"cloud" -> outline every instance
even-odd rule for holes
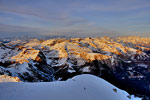
[[[141,28],[140,27],[138,31],[142,32],[149,32],[150,30],[150,29],[146,28],[143,28],[149,26],[149,24],[145,24],[145,23],[150,22],[147,18],[150,16],[150,1],[148,0],[0,0],[0,22],[1,26],[5,24],[6,25],[14,26],[16,27],[12,29],[8,26],[9,30],[7,31],[12,31],[16,30],[16,32],[27,30],[32,33],[36,29],[41,29],[38,31],[42,34],[40,35],[45,34],[45,35],[50,33],[65,34],[65,33],[69,34],[75,34],[75,32],[78,37],[78,33],[82,33],[82,35],[87,35],[87,36],[91,34],[94,35],[100,33],[107,33],[111,34],[111,35],[116,33],[118,34],[126,31],[132,29],[126,26],[133,26],[137,23],[142,23],[143,25],[142,24],[143,29]],[[135,26],[133,30],[134,31],[140,26]],[[19,27],[24,27],[24,28],[20,30]],[[148,26],[144,26],[144,24],[146,25]],[[142,30],[145,29],[145,31]],[[5,30],[6,32],[6,27]]]
[[[105,4],[101,3],[95,4],[95,3],[90,5],[90,7],[86,7],[92,10],[106,11],[113,12],[119,12],[128,11],[141,9],[145,8],[150,7],[150,2],[146,0],[115,0],[111,1],[113,0],[108,0],[107,3],[103,3]]]
[[[65,20],[69,18],[71,16],[72,18],[71,14],[77,12],[81,12],[96,11],[100,12],[101,11],[111,11],[115,12],[118,11],[120,12],[125,11],[136,10],[144,8],[150,7],[150,1],[148,0],[110,0],[104,1],[106,0],[74,0],[76,1],[70,0],[12,0],[14,1],[6,0],[1,0],[0,3],[0,9],[1,11],[5,11],[19,13],[36,16],[38,16],[38,17],[50,20],[55,20],[53,21],[60,20]]]
[[[37,28],[26,27],[14,26],[2,24],[0,24],[0,36],[3,37],[11,37],[26,36],[32,36],[30,37],[40,35],[41,32],[45,32],[46,30],[41,29]]]

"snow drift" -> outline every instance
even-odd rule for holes
[[[33,83],[25,83],[21,82],[17,83],[10,83],[12,82],[6,83],[1,83],[0,86],[0,99],[3,100],[129,100],[130,98],[128,93],[124,91],[123,91],[107,82],[104,80],[95,76],[86,74],[82,74],[84,75],[80,75],[76,76],[73,78],[66,81],[49,82]]]

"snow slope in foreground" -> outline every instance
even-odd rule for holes
[[[0,100],[131,100],[127,97],[128,95],[128,93],[119,89],[102,79],[92,75],[84,74],[85,75],[80,75],[76,76],[73,78],[66,81],[49,82],[37,83],[25,83],[21,82],[17,83],[1,83],[0,86]]]

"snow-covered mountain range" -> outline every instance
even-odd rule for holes
[[[69,38],[71,39],[60,38],[45,40],[32,39],[28,41],[24,41],[18,40],[7,43],[0,43],[0,75],[6,75],[14,77],[18,77],[21,81],[28,82],[42,82],[62,80],[66,80],[74,76],[85,73],[89,73],[95,75],[104,79],[118,87],[125,90],[129,93],[140,95],[150,96],[150,38],[138,37],[120,37],[116,38],[102,37],[92,38],[89,37],[85,38]]]

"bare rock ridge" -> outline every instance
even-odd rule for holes
[[[13,41],[8,43],[0,43],[0,75],[7,75],[15,77],[19,77],[21,81],[33,82],[48,81],[65,80],[79,74],[88,73],[101,77],[106,80],[120,88],[132,93],[140,95],[146,95],[150,96],[150,42],[150,38],[140,37],[135,37],[123,37],[113,38],[105,37],[89,38],[91,37],[83,38],[71,38],[69,39],[61,38],[46,40],[42,40],[32,39],[26,42],[17,41]]]
[[[21,82],[19,78],[17,77],[13,77],[5,75],[0,75],[0,83],[3,82]]]

